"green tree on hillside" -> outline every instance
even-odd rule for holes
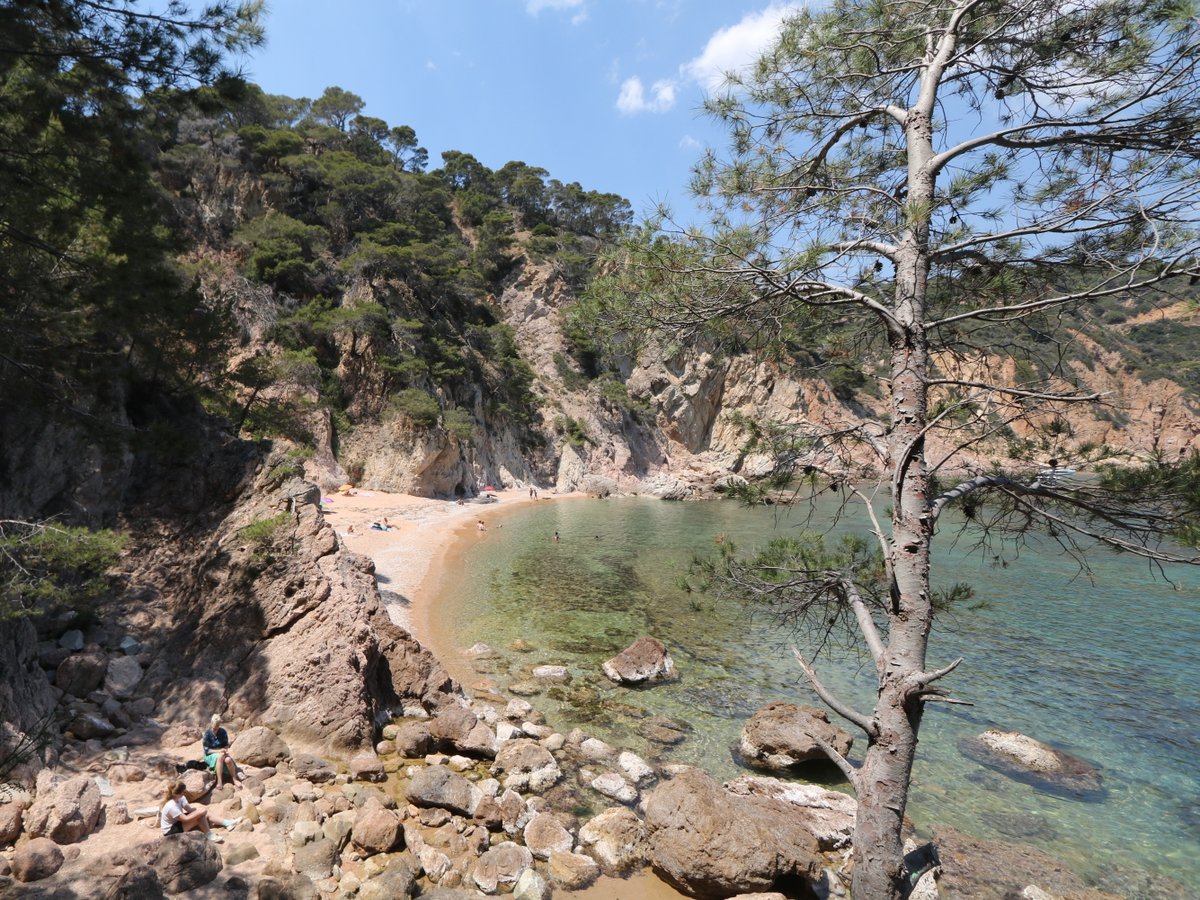
[[[108,4],[74,0],[0,5],[0,180],[0,329],[6,337],[0,356],[0,391],[7,405],[23,395],[17,384],[35,383],[43,400],[69,403],[81,385],[102,381],[107,373],[132,365],[163,377],[194,349],[189,336],[201,330],[194,320],[204,315],[196,296],[182,285],[170,260],[174,237],[165,225],[171,217],[150,177],[148,145],[139,129],[146,92],[233,83],[223,57],[261,41],[257,20],[260,3],[214,3],[195,13],[183,2],[171,2],[152,13],[124,0]]]
[[[1014,385],[990,376],[989,358],[1052,332],[1061,311],[1197,274],[1200,255],[1200,24],[1190,4],[1104,0],[1071,5],[1044,0],[916,0],[878,4],[837,1],[789,18],[775,47],[708,106],[732,137],[728,158],[710,154],[698,167],[695,187],[713,211],[712,228],[672,234],[652,225],[621,250],[595,297],[618,331],[656,326],[677,337],[779,343],[839,333],[882,350],[888,365],[879,382],[888,418],[774,433],[782,481],[824,475],[873,516],[872,553],[777,547],[755,561],[729,557],[709,570],[717,587],[767,603],[812,640],[796,656],[816,694],[868,738],[861,766],[826,748],[857,794],[852,893],[863,900],[904,897],[909,887],[900,837],[925,704],[951,699],[940,684],[962,661],[929,662],[926,651],[938,610],[964,590],[939,595],[930,585],[930,548],[951,507],[996,539],[1017,541],[1036,528],[1079,555],[1096,544],[1157,560],[1199,561],[1170,540],[1195,543],[1197,461],[1167,460],[1138,474],[1075,481],[1037,472],[969,471],[961,452],[973,442],[1039,410],[1062,410],[1101,399],[1075,386],[1067,370]],[[856,632],[878,677],[874,709],[862,711],[824,687],[812,654],[842,624]],[[865,458],[885,474],[876,489],[846,482]],[[885,516],[870,500],[891,497]]]
[[[357,95],[336,86],[326,87],[321,97],[312,102],[310,113],[314,119],[342,132],[346,131],[351,119],[357,116],[365,106],[363,99]]]

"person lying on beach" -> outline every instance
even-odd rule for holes
[[[217,788],[224,786],[226,773],[229,783],[236,785],[245,780],[228,750],[230,743],[226,730],[222,727],[219,714],[213,714],[211,721],[211,727],[203,734],[203,745],[206,766],[217,775]]]
[[[160,813],[160,830],[164,836],[168,836],[197,830],[206,834],[209,840],[218,843],[222,842],[221,836],[212,830],[209,821],[207,811],[204,807],[194,807],[185,796],[185,784],[181,781],[176,781],[168,788],[164,797],[164,804]]]

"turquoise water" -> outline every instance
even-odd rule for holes
[[[935,565],[942,582],[969,581],[988,608],[957,612],[937,625],[928,656],[931,669],[962,655],[967,660],[944,684],[971,707],[931,705],[924,718],[909,815],[921,833],[942,822],[981,837],[1033,844],[1064,860],[1096,885],[1136,896],[1171,896],[1170,889],[1146,887],[1145,873],[1165,877],[1200,892],[1200,762],[1200,573],[1171,571],[1174,586],[1154,576],[1144,562],[1098,551],[1090,555],[1091,578],[1051,547],[1030,547],[1002,566],[944,536]],[[566,664],[574,679],[534,700],[557,728],[580,727],[651,758],[700,764],[721,779],[741,772],[730,751],[748,716],[775,698],[816,703],[788,649],[800,636],[781,633],[741,608],[683,592],[676,583],[696,552],[708,553],[718,535],[730,535],[742,549],[803,527],[800,511],[780,515],[721,502],[681,504],[634,499],[542,503],[513,512],[469,550],[464,565],[448,583],[437,615],[460,647],[483,641],[502,653],[490,676],[507,686],[542,662]],[[982,767],[959,752],[959,741],[991,727],[1021,731],[1100,766],[1107,794],[1097,803],[1051,795]],[[665,641],[681,675],[679,682],[637,691],[611,685],[599,672],[600,664],[645,633]],[[830,685],[869,711],[874,669],[866,659],[844,654],[822,658],[820,670]],[[692,727],[685,741],[665,750],[639,735],[646,716],[665,716]],[[536,647],[530,654],[507,649],[519,637]]]

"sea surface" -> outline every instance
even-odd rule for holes
[[[976,599],[938,621],[929,647],[930,669],[965,656],[963,665],[942,683],[970,706],[930,705],[924,719],[908,814],[922,836],[943,823],[980,837],[1031,844],[1067,862],[1093,884],[1134,897],[1171,896],[1170,878],[1188,895],[1200,894],[1200,571],[1156,570],[1145,562],[1096,549],[1087,552],[1088,572],[1048,540],[1005,555],[982,550],[952,527],[937,538],[934,585],[968,581]],[[678,503],[632,498],[601,501],[544,502],[514,511],[470,546],[439,594],[437,625],[459,648],[485,641],[502,656],[479,667],[506,688],[543,662],[567,665],[572,681],[532,700],[558,729],[580,728],[653,759],[696,763],[723,780],[743,772],[733,753],[741,728],[756,709],[775,699],[819,705],[793,659],[791,646],[813,653],[804,636],[783,631],[743,607],[686,591],[678,583],[697,555],[708,555],[724,539],[747,551],[774,537],[821,527],[835,534],[862,531],[852,515],[832,525],[834,508],[819,504],[809,522],[801,509],[750,509],[732,502]],[[1025,733],[1093,763],[1103,774],[1104,792],[1099,799],[1049,793],[981,765],[962,753],[960,743],[990,727]],[[618,688],[600,674],[601,663],[647,633],[666,643],[681,676],[677,682],[646,689]],[[874,667],[855,651],[826,645],[817,664],[830,687],[870,710]],[[641,738],[640,727],[648,716],[664,716],[691,726],[686,741],[666,750]],[[509,648],[520,638],[536,649],[522,653]],[[815,778],[837,787],[833,769]]]

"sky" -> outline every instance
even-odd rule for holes
[[[796,4],[775,0],[353,0],[267,0],[266,45],[244,61],[245,73],[269,93],[315,98],[328,86],[339,86],[364,98],[364,114],[414,128],[435,169],[445,149],[470,153],[493,170],[514,159],[547,169],[553,178],[627,198],[639,216],[664,201],[683,219],[695,216],[687,188],[691,168],[706,146],[725,147],[725,132],[700,111],[706,95],[718,89],[723,73],[749,64],[769,45],[784,14]]]

